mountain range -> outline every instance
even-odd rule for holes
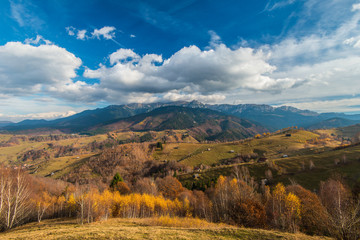
[[[269,105],[245,104],[234,105],[228,104],[215,104],[217,105],[206,104],[196,101],[189,102],[181,101],[168,103],[154,103],[144,104],[138,103],[123,105],[111,105],[107,107],[91,110],[87,110],[71,116],[54,120],[25,120],[18,123],[0,122],[0,128],[4,131],[20,131],[38,129],[48,129],[59,130],[66,133],[78,133],[85,132],[96,129],[114,129],[109,126],[125,126],[130,130],[156,130],[165,129],[165,126],[179,126],[172,129],[200,127],[199,122],[204,123],[214,117],[223,124],[225,123],[220,117],[229,116],[231,124],[246,120],[257,126],[261,126],[265,129],[272,131],[292,126],[296,126],[310,129],[319,128],[327,128],[345,126],[360,123],[360,114],[354,115],[349,115],[342,113],[319,113],[307,110],[302,110],[292,107],[287,106],[275,107]],[[164,114],[161,118],[169,119],[160,122],[156,127],[148,125],[139,127],[137,120],[148,117],[147,124],[149,124],[150,120],[154,116],[152,111],[161,108]],[[165,108],[171,106],[181,107],[183,112],[187,112],[186,121],[182,122],[174,116],[178,116],[178,108]],[[195,113],[184,109],[197,109],[210,110],[213,112],[203,112],[197,116],[191,115]],[[199,123],[196,125],[187,124],[192,120]],[[170,114],[171,109],[177,113]],[[204,120],[199,120],[203,116]],[[138,116],[132,119],[130,117]],[[214,114],[215,110],[218,115]],[[161,119],[157,117],[153,119]]]
[[[150,112],[141,114],[126,118],[112,120],[90,129],[97,132],[106,132],[120,129],[124,131],[152,131],[175,130],[187,129],[189,134],[198,140],[211,140],[232,141],[249,137],[268,131],[268,130],[260,125],[246,119],[242,119],[212,110],[208,109],[182,107],[178,106],[168,106],[155,109]]]

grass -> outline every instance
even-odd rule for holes
[[[360,167],[360,146],[353,146],[341,150],[319,149],[314,149],[318,152],[310,152],[287,158],[276,158],[272,159],[278,168],[279,167],[284,170],[282,174],[277,169],[271,169],[274,178],[271,183],[283,182],[284,184],[288,184],[292,181],[294,181],[306,188],[311,190],[319,188],[320,181],[324,181],[336,174],[340,174],[346,177],[346,179],[350,186],[360,180],[360,174],[358,170]],[[199,173],[200,175],[198,179],[193,178],[192,174],[179,175],[179,179],[184,185],[188,185],[193,182],[200,181],[204,182],[213,181],[221,175],[228,176],[233,172],[233,167],[236,165],[230,165],[210,169]],[[265,178],[265,170],[270,169],[266,163],[258,163],[250,162],[237,165],[248,167],[251,175],[258,181],[263,178]],[[345,155],[346,163],[340,163],[336,165],[334,160],[337,159],[341,162]],[[314,163],[315,167],[313,169],[309,169],[310,161]],[[303,163],[305,164],[305,169],[301,168]]]
[[[76,166],[86,159],[87,159],[92,156],[97,155],[95,154],[84,154],[82,155],[78,155],[61,157],[57,158],[51,159],[51,161],[45,161],[41,162],[33,167],[33,168],[37,168],[36,175],[43,176],[48,176],[52,174],[50,173],[55,173],[50,177],[54,178],[58,178],[68,173]]]
[[[5,233],[0,233],[0,239],[92,239],[182,239],[196,239],[200,240],[211,239],[268,239],[290,239],[298,240],[327,239],[323,237],[313,237],[302,234],[293,234],[275,231],[241,228],[226,226],[224,225],[205,223],[210,225],[201,228],[195,227],[180,227],[182,226],[169,227],[160,220],[152,218],[148,219],[110,219],[107,221],[81,225],[74,220],[64,220],[58,219],[50,220],[46,220],[40,223],[31,223],[14,229]],[[183,222],[189,221],[189,219],[177,219]]]
[[[40,149],[48,146],[47,145],[47,144],[43,142],[24,142],[18,145],[15,145],[7,147],[0,147],[0,163],[16,162],[17,160],[17,156],[21,155],[20,154],[25,152],[29,150],[36,149]]]
[[[197,166],[201,164],[209,165],[218,164],[222,160],[236,157],[239,154],[246,154],[257,153],[261,156],[265,156],[268,158],[278,158],[284,154],[291,155],[301,155],[305,154],[309,151],[305,146],[306,141],[319,137],[319,135],[311,132],[299,130],[301,131],[294,131],[291,137],[286,137],[285,134],[276,134],[269,137],[265,137],[257,139],[246,140],[242,142],[220,143],[214,143],[210,144],[206,143],[178,143],[164,144],[164,151],[158,151],[154,154],[154,158],[161,161],[170,160],[178,161],[188,166]],[[233,154],[230,150],[234,150]]]

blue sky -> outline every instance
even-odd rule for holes
[[[309,0],[249,1],[230,0],[218,1],[207,0],[149,1],[89,0],[85,1],[51,0],[2,0],[0,6],[0,120],[18,121],[23,119],[50,118],[65,116],[86,109],[135,102],[155,102],[159,101],[196,100],[209,103],[228,103],[232,104],[251,103],[278,105],[286,105],[323,112],[360,112],[360,0],[335,0],[321,1]]]

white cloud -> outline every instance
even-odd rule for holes
[[[42,96],[44,95],[36,95],[34,96],[23,97],[9,96],[1,101],[0,102],[0,121],[6,120],[16,122],[21,121],[25,119],[50,119],[64,117],[69,116],[75,113],[95,107],[89,104],[76,104],[72,103],[71,106],[67,105],[62,99],[47,97]]]
[[[322,100],[307,102],[294,103],[290,102],[286,102],[282,104],[282,106],[286,105],[287,106],[292,106],[301,109],[306,109],[319,112],[356,112],[360,111],[360,98],[354,97],[356,98],[349,98],[334,100]]]
[[[130,33],[130,38],[135,38],[136,36],[137,35],[131,34]]]
[[[116,28],[112,26],[104,26],[103,28],[99,29],[94,29],[93,33],[92,31],[92,36],[98,38],[99,40],[101,36],[102,37],[107,40],[109,40],[115,38],[115,32]]]
[[[74,27],[70,26],[65,28],[69,36],[76,36],[77,39],[81,40],[90,39],[94,39],[96,38],[100,40],[101,38],[107,40],[111,40],[120,45],[115,39],[115,32],[116,28],[112,26],[105,26],[99,29],[94,29],[91,33],[90,31],[89,36],[87,33],[89,32],[85,29],[78,29]]]
[[[86,35],[87,31],[87,30],[83,29],[85,30],[76,29],[75,27],[70,26],[65,28],[67,33],[68,33],[69,36],[76,36],[76,38],[80,40],[84,40],[90,38]]]
[[[8,95],[25,95],[42,92],[48,92],[51,86],[60,89],[65,86],[74,84],[72,78],[76,77],[76,69],[80,67],[83,62],[73,54],[64,49],[53,44],[48,44],[36,46],[19,42],[9,42],[0,47],[0,80],[1,78],[0,93]]]
[[[86,39],[86,36],[87,30],[78,30],[78,31],[76,35],[77,37],[75,38],[82,40]]]
[[[355,11],[360,10],[360,3],[356,3],[358,4],[353,4],[352,7],[352,11]]]
[[[295,3],[295,0],[288,0],[278,1],[274,1],[270,0],[265,7],[263,11],[273,11],[277,9],[285,7],[289,5],[291,5]]]
[[[222,101],[226,99],[226,97],[225,95],[217,94],[206,95],[202,95],[198,93],[187,94],[185,93],[181,93],[181,91],[179,91],[173,90],[175,91],[171,91],[165,94],[163,97],[164,100],[173,101],[189,101],[196,100],[205,103],[217,103]]]
[[[127,61],[131,60],[132,62],[134,61],[138,61],[140,58],[141,57],[132,50],[130,49],[120,49],[110,55],[109,57],[110,59],[110,64],[112,65],[118,62],[123,61]],[[160,61],[162,61],[161,59]]]
[[[75,28],[71,26],[65,28],[68,34],[68,35],[73,36],[75,35],[76,28]]]
[[[131,103],[151,103],[156,102],[162,99],[158,97],[153,94],[147,93],[130,93],[130,94],[126,96],[126,102]]]
[[[256,51],[250,48],[241,48],[233,50],[220,43],[214,49],[206,50],[200,50],[197,46],[184,47],[169,58],[163,61],[160,55],[152,54],[148,54],[141,57],[130,49],[121,49],[110,55],[110,63],[114,66],[108,67],[101,65],[97,70],[86,69],[84,76],[90,78],[98,78],[101,80],[100,87],[112,89],[116,89],[120,91],[162,93],[173,90],[182,90],[189,85],[192,92],[197,92],[205,94],[243,88],[255,91],[264,91],[279,92],[285,89],[294,87],[302,83],[302,79],[295,79],[285,78],[275,79],[268,76],[277,68],[267,63],[268,56],[261,51]]]
[[[12,119],[16,120],[21,119],[49,119],[47,120],[53,119],[67,117],[75,114],[77,113],[73,111],[69,111],[67,112],[54,112],[36,113],[27,114],[11,115],[2,115],[2,117],[6,117],[8,119]]]
[[[36,45],[43,42],[44,43],[48,45],[53,43],[52,42],[48,40],[43,38],[41,35],[37,35],[36,38],[31,38],[25,39],[24,43],[28,44],[32,44]]]
[[[44,21],[39,18],[32,10],[35,9],[39,11],[33,3],[26,1],[27,2],[22,1],[10,0],[10,5],[11,15],[14,20],[22,27],[31,27],[36,29],[40,29],[44,23]]]

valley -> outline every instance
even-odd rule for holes
[[[170,213],[171,218],[158,224],[175,221],[174,217],[200,217],[206,226],[201,235],[205,239],[214,234],[219,239],[227,238],[255,239],[267,236],[275,236],[286,239],[301,239],[301,236],[283,235],[272,232],[257,232],[254,236],[251,229],[242,230],[235,227],[234,221],[245,221],[247,227],[276,226],[271,220],[269,204],[274,201],[277,189],[284,185],[290,192],[293,186],[299,186],[301,191],[322,192],[323,186],[340,177],[344,183],[357,195],[360,191],[360,147],[359,142],[360,124],[337,128],[306,129],[295,126],[272,131],[254,122],[207,109],[170,106],[160,108],[133,116],[104,122],[88,129],[86,132],[64,133],[58,130],[50,131],[36,128],[12,132],[7,131],[0,134],[0,164],[10,171],[22,171],[35,181],[49,181],[46,185],[41,184],[34,189],[54,184],[66,186],[63,193],[48,189],[40,199],[48,195],[62,200],[51,203],[54,209],[54,216],[44,207],[45,219],[67,214],[71,217],[81,218],[84,222],[83,214],[87,214],[87,222],[99,224],[101,230],[107,228],[115,221],[121,221],[121,226],[117,231],[134,231],[134,239],[140,238],[139,231],[149,231],[144,225]],[[243,198],[241,191],[247,194],[245,200],[258,206],[259,214],[267,214],[267,219],[247,212],[256,219],[252,220],[233,220],[238,218],[230,215],[232,207],[219,205],[217,201],[223,198],[230,204],[237,204],[236,199]],[[33,234],[50,234],[55,229],[70,238],[77,238],[76,232],[70,231],[77,223],[70,219],[65,230],[62,226],[64,219],[45,220],[41,231]],[[101,211],[89,202],[80,203],[84,200],[105,203],[106,197],[111,205],[111,216],[115,217],[104,222],[98,222],[108,210],[101,205]],[[134,210],[138,220],[134,222],[125,220],[133,215],[125,209],[134,209],[133,202],[139,201],[137,206]],[[171,236],[180,223],[175,223],[168,230],[164,224],[163,236]],[[180,230],[183,237],[195,238],[198,234],[185,228]],[[317,234],[329,236],[335,236],[318,225]],[[115,190],[110,187],[117,174],[121,180]],[[22,238],[21,227],[7,235]],[[91,208],[79,216],[82,204]],[[312,233],[307,226],[299,225],[305,233]],[[214,225],[220,223],[231,224],[223,229]],[[95,238],[101,238],[97,230],[90,234]],[[235,200],[228,194],[233,191],[237,194]],[[233,185],[233,180],[239,183],[238,188]],[[124,208],[123,212],[116,212],[117,208]],[[160,201],[165,201],[168,206],[161,205]],[[31,228],[31,223],[22,228]],[[121,216],[121,220],[116,220],[116,216]],[[270,198],[265,196],[269,190]],[[152,217],[148,221],[143,217]],[[141,209],[149,209],[150,213]],[[64,201],[60,206],[57,202]],[[230,216],[222,215],[229,212]],[[62,209],[62,204],[67,207]]]

